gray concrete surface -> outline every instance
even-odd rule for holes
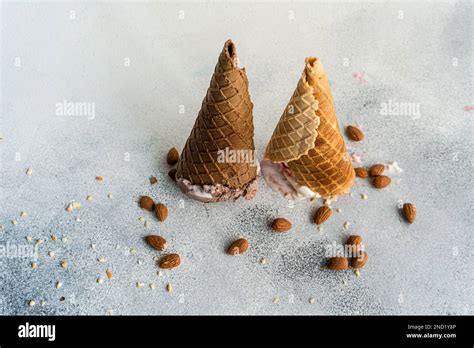
[[[31,259],[4,255],[0,260],[0,314],[474,314],[473,263],[473,105],[472,2],[271,2],[267,3],[177,2],[100,3],[54,2],[7,2],[2,4],[2,77],[0,221],[1,245],[33,245],[38,238],[46,241],[38,250],[38,269],[30,269]],[[348,144],[351,154],[361,155],[364,165],[396,161],[404,172],[391,174],[394,183],[387,189],[376,192],[367,181],[357,180],[352,197],[343,197],[331,205],[341,210],[318,231],[309,218],[319,202],[290,205],[260,182],[260,190],[255,200],[209,206],[185,199],[167,176],[166,151],[173,146],[182,148],[194,122],[222,45],[227,38],[234,39],[241,64],[247,68],[253,102],[257,149],[260,155],[298,80],[306,56],[315,55],[321,59],[329,74],[341,126],[359,123],[366,135],[365,142]],[[342,241],[351,233],[362,234],[371,259],[359,278],[352,272],[334,273],[321,269],[326,245]],[[158,233],[169,239],[169,250],[178,252],[184,260],[181,267],[158,276],[154,256],[158,255],[141,240],[147,233]],[[138,208],[135,201],[144,193],[170,206],[170,218],[162,224]],[[56,105],[64,101],[94,105],[95,113],[91,117],[61,115]],[[223,253],[229,242],[240,236],[247,238],[252,246],[245,256],[234,258]],[[400,200],[415,202],[419,217],[412,227],[403,222],[397,209]],[[292,232],[277,236],[266,226],[275,216],[285,216],[295,224]],[[381,112],[384,102],[418,105],[420,113]],[[64,208],[70,200],[80,201],[83,207],[69,214]],[[150,187],[148,176],[156,175],[159,183]],[[149,219],[152,227],[145,229],[139,217]],[[106,279],[105,269],[113,270],[113,280]],[[53,241],[48,237],[53,233],[66,240]],[[68,270],[60,267],[61,260],[69,261]],[[104,175],[104,182],[96,182],[95,175]],[[174,285],[172,294],[165,290],[168,283]],[[32,167],[31,177],[24,173]]]

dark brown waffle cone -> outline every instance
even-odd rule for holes
[[[221,184],[236,189],[241,188],[256,177],[256,163],[246,162],[231,163],[219,161],[219,150],[239,150],[254,151],[253,105],[248,92],[248,82],[245,70],[238,67],[235,45],[229,39],[225,44],[218,61],[207,92],[193,128],[180,157],[177,168],[176,178],[185,178],[195,185],[210,185]]]
[[[333,99],[326,73],[320,61],[314,57],[308,57],[306,61],[306,65],[297,87],[274,132],[266,149],[265,158],[276,163],[286,163],[292,172],[296,181],[324,197],[335,196],[348,192],[353,183],[355,175],[337,120]]]

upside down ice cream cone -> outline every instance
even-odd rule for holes
[[[279,192],[289,199],[294,200],[317,197],[332,197],[347,193],[352,186],[355,176],[337,120],[329,82],[324,69],[318,58],[310,57],[305,60],[306,65],[295,91],[281,117],[266,148],[265,157],[261,164],[262,173],[267,183],[273,189]]]
[[[236,199],[242,197],[249,199],[253,198],[257,189],[257,164],[255,160],[254,132],[252,111],[253,107],[248,90],[248,82],[245,69],[239,68],[234,43],[229,39],[225,44],[219,58],[207,92],[193,128],[180,157],[177,168],[176,177],[178,184],[183,192],[190,197],[205,202],[217,202]]]

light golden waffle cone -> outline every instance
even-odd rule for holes
[[[310,56],[306,61],[306,66],[295,91],[276,128],[266,148],[265,158],[276,163],[286,163],[292,172],[297,183],[308,187],[313,191],[324,197],[335,196],[348,192],[353,183],[355,176],[337,120],[329,83],[324,68],[318,59]]]
[[[186,179],[195,185],[209,185],[222,184],[232,188],[241,188],[256,177],[256,168],[255,163],[219,163],[219,149],[223,151],[227,148],[231,150],[255,150],[253,137],[254,132],[252,111],[253,107],[248,90],[248,82],[245,70],[238,67],[235,47],[232,41],[228,40],[225,44],[218,61],[207,92],[193,128],[183,150],[178,163],[176,177]]]

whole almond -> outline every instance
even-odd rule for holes
[[[345,245],[349,247],[351,254],[353,255],[359,251],[361,247],[362,243],[363,240],[361,236],[357,235],[351,235],[347,240],[345,244]]]
[[[363,268],[366,264],[368,260],[368,253],[364,251],[357,257],[351,259],[351,267],[357,269]]]
[[[176,180],[176,176],[177,170],[176,168],[172,168],[168,173],[168,175],[171,179]]]
[[[355,174],[357,177],[366,178],[368,177],[368,172],[366,168],[359,167],[354,169],[355,173]]]
[[[179,255],[177,254],[168,254],[161,259],[159,263],[159,267],[163,269],[169,269],[177,267],[181,264],[181,260]]]
[[[155,205],[155,214],[159,221],[164,221],[167,219],[168,215],[168,208],[163,203],[159,203]]]
[[[166,249],[167,245],[166,241],[163,237],[156,235],[149,235],[145,237],[145,240],[150,246],[159,251],[163,251]]]
[[[410,224],[414,223],[414,222],[416,218],[416,206],[411,203],[405,203],[403,206],[403,213],[405,218]]]
[[[141,208],[148,211],[153,211],[155,207],[155,203],[154,203],[153,199],[148,196],[142,196],[139,203],[140,207]]]
[[[245,239],[239,239],[235,241],[229,246],[229,247],[227,251],[228,254],[234,256],[245,253],[247,250],[249,246],[249,244],[247,240]]]
[[[331,270],[336,270],[336,271],[340,270],[344,270],[348,269],[349,265],[349,262],[347,258],[343,257],[333,257],[329,259],[328,259],[326,263],[326,267]]]
[[[376,188],[381,189],[386,187],[391,183],[391,179],[387,176],[381,175],[377,176],[376,176],[373,181],[373,184]]]
[[[364,135],[362,131],[358,128],[353,126],[347,126],[347,129],[346,129],[348,137],[351,139],[355,141],[360,141],[364,139]]]
[[[179,160],[179,154],[177,149],[173,147],[168,151],[167,158],[167,163],[170,165],[175,165]]]
[[[370,175],[374,177],[377,176],[381,175],[384,171],[385,167],[383,164],[374,164],[370,169]]]
[[[328,220],[331,216],[332,214],[332,210],[327,206],[322,206],[315,212],[314,216],[313,221],[314,219],[314,223],[319,225],[323,223]]]
[[[273,220],[272,224],[272,228],[277,232],[285,232],[289,231],[292,227],[292,226],[291,222],[284,218],[277,218]]]

